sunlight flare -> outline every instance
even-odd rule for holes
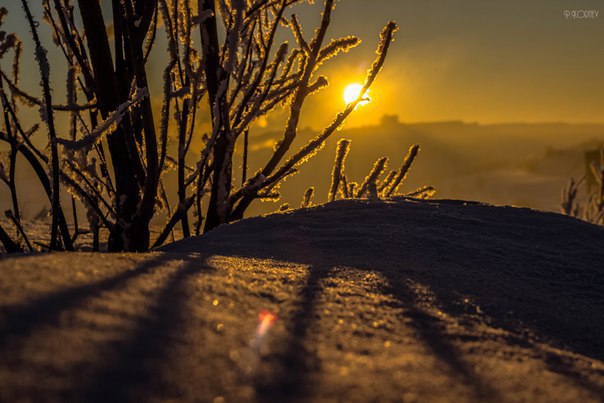
[[[267,310],[262,310],[258,316],[258,325],[256,329],[255,336],[252,345],[254,349],[258,350],[262,347],[264,340],[270,329],[274,324],[277,320],[277,316],[271,312]]]

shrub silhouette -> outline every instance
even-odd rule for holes
[[[290,150],[297,133],[301,111],[311,95],[329,85],[326,77],[317,74],[324,61],[359,44],[359,37],[343,37],[326,42],[335,0],[325,0],[320,23],[311,36],[305,35],[295,14],[285,15],[299,0],[234,0],[230,2],[199,0],[195,8],[189,0],[127,0],[110,2],[111,20],[104,16],[100,0],[42,0],[43,14],[53,33],[54,45],[59,47],[66,61],[66,104],[58,104],[53,97],[49,60],[28,0],[21,0],[25,18],[30,27],[40,74],[41,98],[20,87],[20,63],[24,45],[15,34],[0,34],[0,58],[10,61],[12,69],[0,70],[0,97],[3,107],[4,131],[0,131],[0,140],[8,145],[8,160],[2,163],[0,175],[12,194],[12,213],[19,228],[21,219],[14,172],[18,155],[34,170],[51,203],[50,250],[73,250],[79,234],[91,230],[98,250],[100,228],[109,230],[109,251],[144,251],[162,244],[179,223],[184,236],[196,235],[242,217],[254,199],[277,198],[279,184],[312,157],[355,109],[381,70],[397,27],[390,21],[382,30],[374,62],[367,73],[361,94],[338,113],[330,124],[297,151]],[[248,140],[255,121],[278,107],[285,107],[288,117],[280,142],[261,170],[247,177]],[[167,63],[163,71],[162,101],[160,110],[153,109],[150,90],[150,55],[162,30],[165,34]],[[176,169],[178,205],[170,206],[163,175],[171,169]],[[244,158],[241,187],[234,184],[233,154],[236,144],[242,143]],[[158,238],[151,246],[149,223],[160,211],[169,217]],[[71,193],[75,230],[69,230],[60,196],[63,191]],[[29,127],[20,117],[19,107],[38,108],[41,121]],[[21,243],[0,226],[0,240],[7,251],[19,251]],[[212,126],[207,133],[199,133],[196,123],[204,105]],[[277,42],[278,32],[290,29],[296,39],[293,47]],[[69,133],[57,133],[54,122],[58,115],[69,117]],[[85,207],[89,229],[79,228],[76,209]],[[168,147],[169,131],[176,132],[177,152],[172,156]],[[31,139],[42,135],[47,134],[48,154]],[[201,151],[195,159],[192,154],[194,142]],[[0,25],[8,10],[0,7]],[[227,32],[222,41],[219,32]]]
[[[392,171],[378,184],[380,177],[386,169],[388,160],[387,156],[378,159],[360,186],[355,182],[348,182],[345,172],[344,162],[350,150],[351,140],[340,139],[336,147],[336,154],[332,171],[331,184],[328,196],[328,202],[334,201],[337,195],[337,189],[341,188],[340,196],[345,199],[366,197],[371,200],[376,200],[393,196],[404,180],[409,172],[414,161],[420,149],[419,145],[415,145],[410,148],[399,171]],[[434,186],[423,186],[413,191],[405,194],[401,196],[417,198],[428,198],[433,196],[435,192]],[[304,197],[302,207],[308,207],[307,201],[312,195],[313,188],[309,188]]]
[[[332,172],[332,177],[331,184],[328,196],[328,201],[334,201],[338,191],[341,182],[345,183],[345,178],[343,177],[344,167],[345,160],[348,154],[350,146],[350,141],[345,139],[338,140],[336,151],[336,155]]]
[[[562,213],[591,222],[595,224],[604,225],[604,147],[601,147],[599,155],[599,160],[591,162],[589,174],[593,180],[594,185],[590,186],[585,175],[577,181],[573,178],[570,179],[568,185],[562,190],[562,198],[560,206]],[[586,196],[584,201],[579,199],[579,194],[581,187],[585,187]]]

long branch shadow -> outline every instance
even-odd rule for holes
[[[498,327],[505,330],[509,333],[500,337],[510,345],[523,349],[530,349],[539,357],[550,372],[559,374],[579,388],[589,392],[595,396],[604,396],[604,387],[589,379],[574,366],[572,357],[554,353],[546,349],[542,341],[532,340],[529,335],[517,328],[518,324],[511,321],[506,324],[506,320],[500,317],[485,315],[481,313],[481,320],[488,320],[489,326]],[[459,300],[454,291],[442,288],[442,284],[436,284],[418,276],[414,281],[424,282],[426,284],[431,284],[431,290],[438,300],[438,308],[451,317],[466,320],[464,302]],[[397,282],[391,271],[387,278],[393,282],[412,292],[408,283],[399,278]],[[476,391],[482,393],[489,392],[488,385],[476,385]],[[469,367],[469,372],[463,371],[459,373],[469,380],[465,375],[473,373],[473,369]],[[600,376],[604,376],[604,370],[591,369]],[[474,314],[477,307],[470,307]],[[477,320],[474,317],[471,321]]]
[[[588,379],[582,374],[574,369],[572,365],[568,363],[558,355],[543,350],[544,359],[543,360],[549,371],[560,374],[580,388],[588,391],[597,396],[604,397],[604,387]],[[604,371],[599,370],[599,376],[604,378]]]
[[[287,401],[302,401],[312,393],[313,386],[308,377],[310,371],[320,366],[319,360],[306,346],[309,331],[316,320],[316,305],[322,291],[321,282],[329,277],[332,267],[326,266],[315,256],[303,262],[311,264],[306,281],[300,292],[295,312],[290,319],[287,347],[279,363],[270,383],[256,384],[259,401],[273,401],[277,398]],[[464,358],[457,348],[447,338],[440,319],[419,308],[415,294],[401,278],[390,273],[378,271],[388,280],[388,286],[382,291],[393,296],[398,302],[399,307],[405,308],[405,316],[411,319],[411,325],[420,337],[420,342],[424,343],[439,361],[445,364],[451,377],[459,380],[469,387],[477,401],[496,401],[500,399],[499,393],[483,379]],[[370,272],[376,270],[360,268]]]
[[[383,291],[396,299],[400,308],[404,309],[404,317],[410,319],[409,323],[417,333],[420,339],[439,361],[445,364],[447,371],[452,378],[458,379],[469,388],[477,401],[500,401],[499,393],[484,380],[464,358],[455,345],[451,343],[444,330],[445,326],[441,319],[420,307],[417,294],[404,279],[388,271],[383,273],[387,280],[387,285]]]
[[[604,278],[603,274],[604,241],[602,228],[555,214],[537,212],[526,209],[504,208],[455,201],[407,202],[388,204],[340,201],[313,209],[296,211],[290,214],[248,219],[208,234],[202,242],[192,239],[168,246],[166,250],[197,251],[279,260],[318,267],[338,265],[385,274],[392,269],[403,278],[423,284],[432,291],[451,317],[462,320],[468,319],[453,306],[460,295],[469,296],[481,308],[480,317],[491,326],[505,330],[519,340],[512,341],[522,348],[539,349],[524,335],[529,334],[548,344],[598,360],[604,358],[604,349],[598,335],[602,334],[604,323],[600,320],[603,304]],[[436,353],[449,361],[448,367],[461,369],[462,377],[474,376],[454,345],[450,345],[424,316],[416,325]],[[544,356],[543,363],[585,389],[598,392],[599,387],[578,375],[573,366]],[[478,394],[490,394],[489,388],[479,384],[474,386]],[[335,264],[323,262],[320,257],[333,255]],[[390,280],[394,288],[401,287],[392,275]],[[401,295],[401,303],[414,305]]]
[[[169,254],[159,256],[143,262],[134,269],[124,271],[114,276],[93,282],[51,293],[24,304],[0,307],[0,351],[9,339],[17,339],[22,342],[39,327],[45,324],[56,323],[60,314],[69,309],[78,306],[104,292],[124,286],[128,281],[147,273],[165,264],[172,259]]]
[[[283,401],[302,401],[311,396],[314,386],[309,376],[310,372],[319,368],[321,364],[315,353],[307,347],[309,332],[317,319],[316,307],[323,288],[320,283],[328,278],[335,266],[344,266],[370,272],[375,272],[386,276],[390,286],[384,291],[396,298],[400,306],[404,307],[407,315],[411,317],[413,326],[423,342],[437,358],[449,368],[450,376],[459,379],[470,388],[477,400],[484,401],[495,401],[499,395],[472,368],[455,346],[447,340],[439,319],[430,315],[419,308],[412,292],[400,278],[372,267],[365,267],[353,256],[349,255],[344,260],[339,253],[330,254],[330,245],[315,243],[302,235],[297,238],[295,246],[288,240],[279,239],[270,243],[270,247],[264,248],[247,249],[241,256],[265,259],[275,259],[309,266],[308,276],[298,295],[295,311],[288,321],[288,337],[285,351],[277,359],[273,371],[268,379],[263,378],[254,382],[258,400],[262,402]],[[221,250],[217,253],[234,254],[228,250]]]
[[[304,284],[299,293],[295,309],[288,323],[288,337],[285,350],[278,359],[279,361],[268,379],[258,379],[255,386],[258,400],[262,402],[285,401],[302,401],[311,395],[314,386],[308,378],[309,371],[319,368],[320,363],[314,351],[308,349],[307,342],[309,331],[316,319],[316,314],[317,301],[322,291],[321,282],[329,276],[329,267],[311,266]]]
[[[169,356],[170,348],[178,343],[178,337],[187,320],[186,303],[189,296],[186,290],[187,279],[196,274],[209,274],[214,270],[207,265],[203,259],[192,259],[174,273],[161,289],[145,314],[137,318],[133,330],[129,332],[127,337],[106,346],[104,350],[108,357],[113,357],[96,370],[88,383],[83,385],[74,391],[77,401],[100,402],[142,401],[159,398],[178,399],[181,393],[178,385],[170,384],[161,373],[167,369],[163,365]]]

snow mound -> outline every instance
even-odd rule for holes
[[[173,243],[154,253],[136,254],[52,253],[0,258],[0,401],[167,402],[227,401],[246,402],[346,401],[459,402],[601,402],[604,391],[604,229],[553,213],[464,202],[394,199],[380,202],[341,201],[311,208],[244,220],[217,228],[204,236]]]
[[[395,284],[401,280],[426,284],[453,308],[463,310],[467,300],[480,307],[496,324],[506,327],[522,324],[534,331],[535,335],[599,359],[604,359],[604,261],[604,228],[562,215],[523,208],[494,206],[481,203],[451,200],[422,201],[414,199],[399,198],[381,202],[358,200],[343,200],[311,208],[247,219],[220,227],[202,237],[186,239],[166,246],[161,250],[275,259],[320,267],[342,266],[384,274]]]

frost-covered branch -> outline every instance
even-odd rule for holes
[[[360,186],[358,191],[356,193],[355,198],[361,198],[365,193],[368,189],[371,184],[375,185],[378,177],[382,174],[386,167],[388,159],[387,157],[382,157],[377,160],[374,165],[372,169],[363,182]]]
[[[418,154],[420,149],[420,145],[414,145],[410,147],[410,148],[405,158],[403,163],[394,180],[387,190],[384,191],[385,196],[389,197],[395,192],[406,177],[415,159]]]
[[[0,73],[7,84],[11,92],[17,97],[29,106],[35,106],[42,107],[44,101],[22,90],[1,70],[0,69]],[[84,104],[53,104],[52,108],[57,111],[82,111],[91,109],[96,107],[96,101],[92,101]]]
[[[136,88],[133,92],[129,100],[119,105],[116,110],[112,113],[87,135],[78,140],[56,139],[57,143],[61,144],[64,148],[72,151],[84,149],[89,149],[98,142],[105,136],[115,131],[118,126],[129,110],[135,105],[141,102],[144,98],[148,96],[148,92],[146,88]]]
[[[327,200],[331,202],[335,200],[339,186],[343,176],[344,171],[345,161],[350,149],[350,140],[342,139],[338,141],[336,149],[336,154],[331,177],[331,184]]]
[[[50,82],[50,65],[47,56],[47,51],[42,45],[39,38],[37,30],[38,23],[34,19],[29,8],[27,0],[22,0],[22,6],[29,24],[35,46],[35,54],[39,69],[41,79],[40,83],[43,91],[44,101],[40,108],[41,119],[46,123],[48,131],[51,154],[52,197],[51,204],[51,235],[49,249],[60,249],[58,236],[59,212],[61,209],[60,201],[59,174],[59,159],[56,141],[57,137],[55,129],[52,102]],[[70,245],[70,240],[63,239],[63,243],[67,249]]]
[[[329,126],[296,153],[290,157],[284,164],[271,175],[266,176],[264,169],[261,176],[256,175],[258,180],[251,182],[233,194],[229,201],[233,205],[238,201],[240,201],[233,214],[233,218],[240,218],[252,199],[255,192],[279,180],[285,174],[295,167],[311,158],[317,152],[323,147],[325,141],[336,129],[342,125],[345,120],[362,100],[364,95],[371,85],[377,76],[383,65],[387,55],[389,47],[393,39],[393,35],[397,28],[395,22],[389,22],[383,30],[380,36],[380,42],[376,52],[377,56],[371,68],[368,70],[365,82],[357,98],[348,104],[344,110],[339,113]],[[278,153],[282,149],[283,141],[276,151],[271,161],[275,159],[279,160]],[[288,121],[288,128],[295,131],[297,124],[293,126]],[[326,8],[330,2],[326,1]],[[315,39],[314,44],[319,43]],[[294,114],[297,120],[298,114]]]

